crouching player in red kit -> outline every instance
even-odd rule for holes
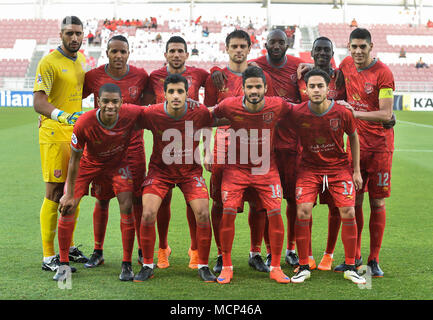
[[[178,74],[171,74],[164,80],[164,89],[166,102],[153,105],[147,107],[145,129],[151,130],[153,135],[153,150],[149,164],[149,171],[144,183],[142,200],[143,204],[143,214],[140,229],[140,239],[143,256],[143,266],[140,272],[134,278],[134,282],[143,282],[153,277],[154,273],[153,257],[156,237],[155,226],[158,211],[164,198],[176,185],[181,189],[186,201],[193,211],[196,219],[196,235],[198,255],[198,274],[204,282],[215,282],[216,278],[208,268],[208,261],[211,244],[212,233],[209,215],[209,196],[205,181],[202,175],[202,167],[199,151],[200,129],[214,125],[214,120],[210,111],[203,104],[193,108],[187,100],[188,82],[186,78]],[[208,143],[212,132],[208,130]]]
[[[330,77],[325,71],[314,69],[305,75],[306,89],[309,100],[295,107],[287,120],[287,125],[295,124],[302,147],[301,161],[297,176],[296,188],[297,216],[295,223],[296,244],[298,249],[300,268],[290,280],[294,283],[302,283],[311,276],[308,257],[311,238],[310,223],[314,204],[320,191],[324,192],[327,189],[340,213],[342,224],[342,240],[344,247],[346,259],[346,265],[344,277],[357,284],[366,283],[365,279],[356,273],[355,261],[357,230],[354,207],[355,203],[355,190],[362,188],[359,157],[359,141],[356,129],[356,123],[351,111],[344,106],[332,100],[327,99],[329,89]],[[348,159],[348,155],[344,150],[344,132],[348,135],[352,147],[353,173]]]
[[[60,266],[53,280],[61,280],[65,278],[68,267],[61,267],[69,264],[68,252],[74,226],[74,212],[82,197],[88,194],[90,182],[105,184],[111,184],[119,202],[123,251],[122,269],[119,279],[123,281],[132,281],[134,276],[131,265],[131,261],[135,234],[134,219],[132,212],[132,202],[133,182],[125,155],[137,123],[142,122],[145,115],[145,108],[134,105],[122,104],[121,89],[115,84],[107,83],[100,88],[97,100],[99,108],[84,113],[75,124],[71,140],[71,157],[69,163],[66,185],[66,191],[60,200],[59,210],[61,214],[58,225],[58,235],[60,259]]]

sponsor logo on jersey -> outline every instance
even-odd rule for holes
[[[340,119],[336,118],[337,119],[330,119],[330,126],[332,130],[337,131],[339,129],[340,125]]]
[[[40,84],[41,84],[43,80],[42,81],[42,77],[41,74],[38,74],[37,79],[37,83]]]

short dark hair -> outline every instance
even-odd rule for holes
[[[76,16],[67,16],[62,20],[61,27],[61,31],[63,31],[65,27],[65,26],[70,25],[80,25],[83,29],[83,24],[81,20]]]
[[[242,39],[246,40],[249,48],[251,45],[251,39],[248,33],[242,30],[239,30],[237,29],[228,34],[225,41],[226,42],[226,46],[228,47],[231,39],[233,38]]]
[[[98,94],[99,98],[104,92],[114,93],[118,93],[120,97],[122,97],[121,90],[119,86],[115,84],[111,83],[107,83],[103,85],[102,85],[99,90]]]
[[[116,35],[109,39],[109,40],[107,44],[107,50],[109,50],[110,43],[113,41],[120,41],[125,42],[128,46],[128,50],[129,48],[129,43],[127,39],[127,38],[122,35]]]
[[[367,29],[363,28],[355,28],[350,34],[349,41],[350,41],[353,39],[360,39],[365,40],[369,43],[371,43],[371,34]]]
[[[179,74],[171,74],[165,78],[164,83],[164,92],[166,92],[169,83],[170,84],[174,84],[182,82],[185,86],[185,91],[188,91],[188,83],[187,79],[183,76]]]
[[[185,50],[186,53],[187,51],[187,44],[183,37],[177,36],[173,36],[167,41],[166,46],[166,52],[168,52],[168,47],[170,43],[180,43],[184,44]]]
[[[322,36],[317,38],[316,38],[313,43],[312,48],[314,48],[316,42],[319,41],[327,41],[331,43],[331,47],[333,48],[333,44],[331,40],[329,38]]]
[[[330,76],[326,72],[322,70],[317,68],[313,68],[313,69],[306,73],[304,77],[304,80],[307,85],[310,77],[315,76],[322,76],[325,81],[327,85],[328,86],[330,82]]]
[[[265,75],[263,71],[260,67],[254,66],[249,66],[242,74],[242,82],[244,86],[246,81],[249,78],[261,78],[263,81],[264,85],[266,85],[266,79]]]

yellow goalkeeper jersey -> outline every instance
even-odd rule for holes
[[[41,59],[38,65],[34,85],[34,92],[40,91],[44,91],[48,97],[48,102],[59,109],[69,113],[77,112],[82,110],[82,93],[85,75],[86,58],[79,51],[76,58],[72,58],[66,55],[59,47]],[[44,116],[42,116],[42,121],[39,133],[39,143],[65,142],[70,142],[73,127],[58,122]]]

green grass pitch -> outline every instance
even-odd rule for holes
[[[41,270],[42,249],[40,237],[39,212],[44,194],[44,186],[41,175],[38,141],[37,114],[31,108],[0,108],[0,220],[0,300],[110,299],[129,300],[141,299],[146,300],[294,300],[378,300],[429,300],[433,299],[432,285],[433,281],[433,198],[431,194],[431,181],[433,177],[433,112],[397,112],[396,140],[392,176],[392,196],[387,201],[387,223],[379,262],[386,277],[372,280],[368,288],[363,289],[344,279],[342,274],[313,270],[311,279],[300,285],[291,284],[282,285],[270,280],[268,275],[252,271],[247,263],[249,248],[249,231],[246,213],[239,214],[236,221],[236,234],[233,248],[234,278],[231,284],[225,285],[203,283],[199,278],[197,272],[188,268],[189,233],[185,213],[185,203],[182,195],[177,188],[173,194],[172,211],[168,241],[173,251],[168,269],[156,269],[154,278],[144,283],[123,283],[118,280],[122,255],[118,204],[112,200],[104,251],[105,265],[89,271],[79,264],[74,264],[79,270],[72,276],[72,289],[60,289],[52,279],[53,273]],[[94,201],[90,196],[82,200],[80,217],[75,234],[75,244],[80,244],[84,253],[90,255],[93,249],[92,216]],[[327,208],[323,205],[314,209],[312,242],[314,255],[318,264],[325,248],[327,235]],[[362,253],[366,260],[369,251],[368,204],[366,200]],[[340,237],[334,256],[334,266],[343,261],[344,253]],[[147,156],[151,153],[151,134],[145,133]],[[213,242],[210,257],[210,267],[215,264],[216,248]],[[290,277],[294,273],[282,260],[283,269]],[[135,250],[133,268],[137,273],[140,268],[135,259]],[[209,183],[209,175],[206,171],[205,178]]]

